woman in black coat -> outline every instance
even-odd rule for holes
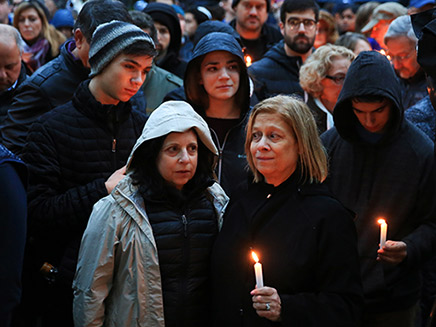
[[[254,182],[234,193],[224,218],[224,224],[213,251],[212,264],[214,311],[214,325],[219,326],[272,326],[271,322],[278,326],[354,326],[360,312],[362,297],[358,260],[356,234],[352,216],[328,191],[322,183],[327,174],[327,159],[318,137],[314,120],[307,106],[300,101],[287,96],[278,96],[263,101],[254,107],[248,122],[245,148],[250,168],[254,175]],[[257,252],[263,267],[264,286],[256,285],[251,250]]]

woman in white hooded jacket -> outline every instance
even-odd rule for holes
[[[210,250],[222,223],[222,215],[229,199],[215,181],[213,170],[217,155],[217,150],[212,140],[207,124],[185,101],[171,101],[163,104],[152,113],[145,126],[142,134],[133,149],[127,164],[127,175],[116,187],[110,195],[102,199],[95,205],[82,240],[74,284],[74,319],[76,327],[87,326],[173,326],[180,322],[184,326],[203,326],[208,324],[210,296],[209,265]]]

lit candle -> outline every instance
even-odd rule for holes
[[[246,67],[247,67],[251,66],[252,62],[252,58],[248,55],[245,55],[244,60],[245,58]]]
[[[254,251],[252,251],[252,256],[256,263],[254,265],[255,275],[257,288],[263,287],[264,286],[263,282],[263,278],[262,267],[261,263],[259,263],[259,259]]]
[[[380,249],[384,246],[386,242],[387,232],[387,224],[385,220],[383,219],[379,219],[378,222],[380,225]]]

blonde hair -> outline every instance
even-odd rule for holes
[[[245,144],[245,150],[247,157],[248,164],[254,175],[254,181],[257,182],[263,180],[263,175],[255,168],[253,157],[250,150],[252,139],[252,131],[256,116],[262,113],[279,115],[285,123],[289,125],[293,131],[300,152],[298,165],[303,182],[309,181],[311,183],[320,183],[326,178],[328,171],[326,153],[321,143],[318,133],[313,115],[307,105],[299,99],[289,96],[279,95],[268,99],[257,104],[251,112],[247,126],[247,132]]]
[[[59,49],[62,44],[66,41],[66,37],[60,32],[56,30],[54,26],[48,23],[48,20],[44,11],[40,5],[35,1],[24,1],[18,5],[14,12],[13,26],[19,30],[18,23],[22,12],[28,9],[32,8],[36,10],[41,21],[42,28],[41,31],[41,35],[46,39],[47,39],[50,45],[50,53],[52,57],[56,57],[59,53]]]
[[[330,44],[326,44],[318,48],[306,61],[300,68],[300,84],[303,90],[315,98],[317,98],[323,93],[323,88],[321,81],[324,79],[332,65],[333,61],[338,58],[342,58],[349,59],[352,63],[356,56],[352,51],[344,47]]]

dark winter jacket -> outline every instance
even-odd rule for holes
[[[415,75],[408,79],[399,78],[402,89],[402,98],[404,109],[406,110],[411,107],[417,103],[422,99],[428,95],[427,87],[427,83],[424,72],[421,68]]]
[[[0,205],[1,209],[0,218],[0,263],[0,304],[0,326],[9,327],[9,323],[12,311],[20,303],[21,295],[21,277],[23,264],[24,250],[26,239],[26,231],[27,211],[25,186],[27,183],[27,174],[26,167],[20,159],[0,144],[0,181],[1,185],[0,196]]]
[[[255,327],[276,325],[267,319],[258,317],[252,306],[250,291],[255,289],[254,262],[250,257],[251,248],[256,252],[262,265],[264,284],[277,290],[281,300],[281,323],[276,326],[354,326],[360,314],[360,307],[363,302],[360,280],[357,247],[357,237],[352,215],[335,199],[330,195],[325,186],[317,184],[301,184],[298,174],[294,173],[289,179],[277,187],[263,182],[250,184],[247,188],[239,189],[231,200],[225,214],[223,228],[219,234],[212,253],[212,272],[214,309],[213,326],[224,326],[228,327],[245,326]]]
[[[16,82],[17,84],[10,89],[9,90],[5,90],[2,92],[0,92],[0,128],[4,125],[4,121],[7,115],[7,113],[15,96],[16,96],[18,87],[25,81],[27,77],[26,70],[24,63],[21,63],[21,68],[19,76]],[[1,138],[1,133],[0,135],[0,140]]]
[[[244,148],[245,138],[245,128],[250,108],[249,103],[250,99],[249,94],[249,81],[240,45],[233,36],[225,33],[211,33],[206,36],[199,42],[194,50],[193,57],[189,64],[185,76],[184,85],[187,100],[202,117],[205,117],[209,124],[211,131],[212,137],[219,152],[218,164],[216,169],[218,180],[225,191],[230,196],[237,185],[246,180],[246,157]],[[223,142],[219,141],[218,136],[211,121],[207,119],[206,108],[193,100],[192,93],[201,93],[203,98],[207,97],[203,86],[198,83],[198,80],[189,78],[198,72],[203,56],[208,53],[221,50],[229,52],[237,56],[240,66],[240,80],[239,89],[235,96],[239,102],[241,112],[240,121],[227,132]]]
[[[169,30],[171,39],[168,47],[166,56],[155,63],[159,66],[183,79],[187,64],[187,63],[179,59],[179,52],[181,44],[181,31],[179,19],[175,10],[169,4],[153,2],[145,7],[144,12],[150,15],[153,19],[155,21],[166,26]]]
[[[405,115],[406,119],[410,121],[413,125],[417,127],[424,133],[434,142],[436,134],[436,110],[434,109],[429,97],[428,95],[416,104],[405,111]]]
[[[390,62],[383,56],[376,52],[362,52],[350,66],[334,112],[335,127],[323,134],[322,139],[330,158],[330,171],[328,183],[332,191],[345,206],[357,213],[356,225],[359,239],[359,249],[361,272],[367,312],[386,312],[406,309],[417,302],[420,289],[419,266],[436,251],[436,227],[429,212],[434,198],[434,182],[432,175],[434,163],[432,142],[406,120],[403,117],[403,108],[401,102],[401,89]],[[379,95],[391,100],[390,118],[383,133],[378,141],[370,143],[360,136],[363,129],[353,111],[350,98],[364,95]],[[390,265],[376,261],[379,244],[379,226],[376,221],[380,217],[385,218],[388,225],[387,240],[404,241],[407,245],[407,258],[399,265]]]
[[[60,55],[33,73],[20,87],[17,91],[15,98],[10,107],[8,115],[1,130],[2,138],[5,146],[15,153],[20,155],[23,149],[28,132],[31,126],[40,116],[54,108],[67,102],[71,99],[79,83],[86,79],[89,73],[89,69],[83,66],[82,62],[78,59],[74,58],[70,51],[75,47],[74,41],[69,41],[64,44],[61,49]]]
[[[70,284],[74,275],[78,246],[93,206],[98,200],[107,195],[106,180],[118,169],[125,165],[130,152],[141,132],[145,122],[145,114],[131,110],[130,104],[121,102],[116,106],[99,104],[88,89],[89,80],[81,83],[72,100],[42,116],[31,128],[23,154],[23,160],[29,164],[30,179],[29,184],[29,233],[34,243],[28,246],[38,249],[38,256],[35,260],[36,270],[45,261],[59,267],[61,278],[65,283]],[[63,258],[65,251],[73,247],[68,258]]]
[[[253,62],[260,60],[269,49],[278,42],[283,39],[283,37],[278,28],[275,27],[266,23],[262,26],[260,38],[256,40],[251,40],[245,39],[241,37],[241,41],[245,48],[244,54],[251,56]],[[229,23],[236,31],[236,19]],[[262,47],[253,47],[251,43],[257,43],[262,45]]]
[[[296,94],[302,97],[303,91],[299,83],[299,70],[302,63],[301,57],[292,57],[287,55],[284,48],[284,41],[282,40],[271,48],[264,56],[261,60],[252,64],[248,69],[251,77],[252,77],[255,85],[255,92],[259,100],[260,101],[279,94],[288,94],[286,95]]]

